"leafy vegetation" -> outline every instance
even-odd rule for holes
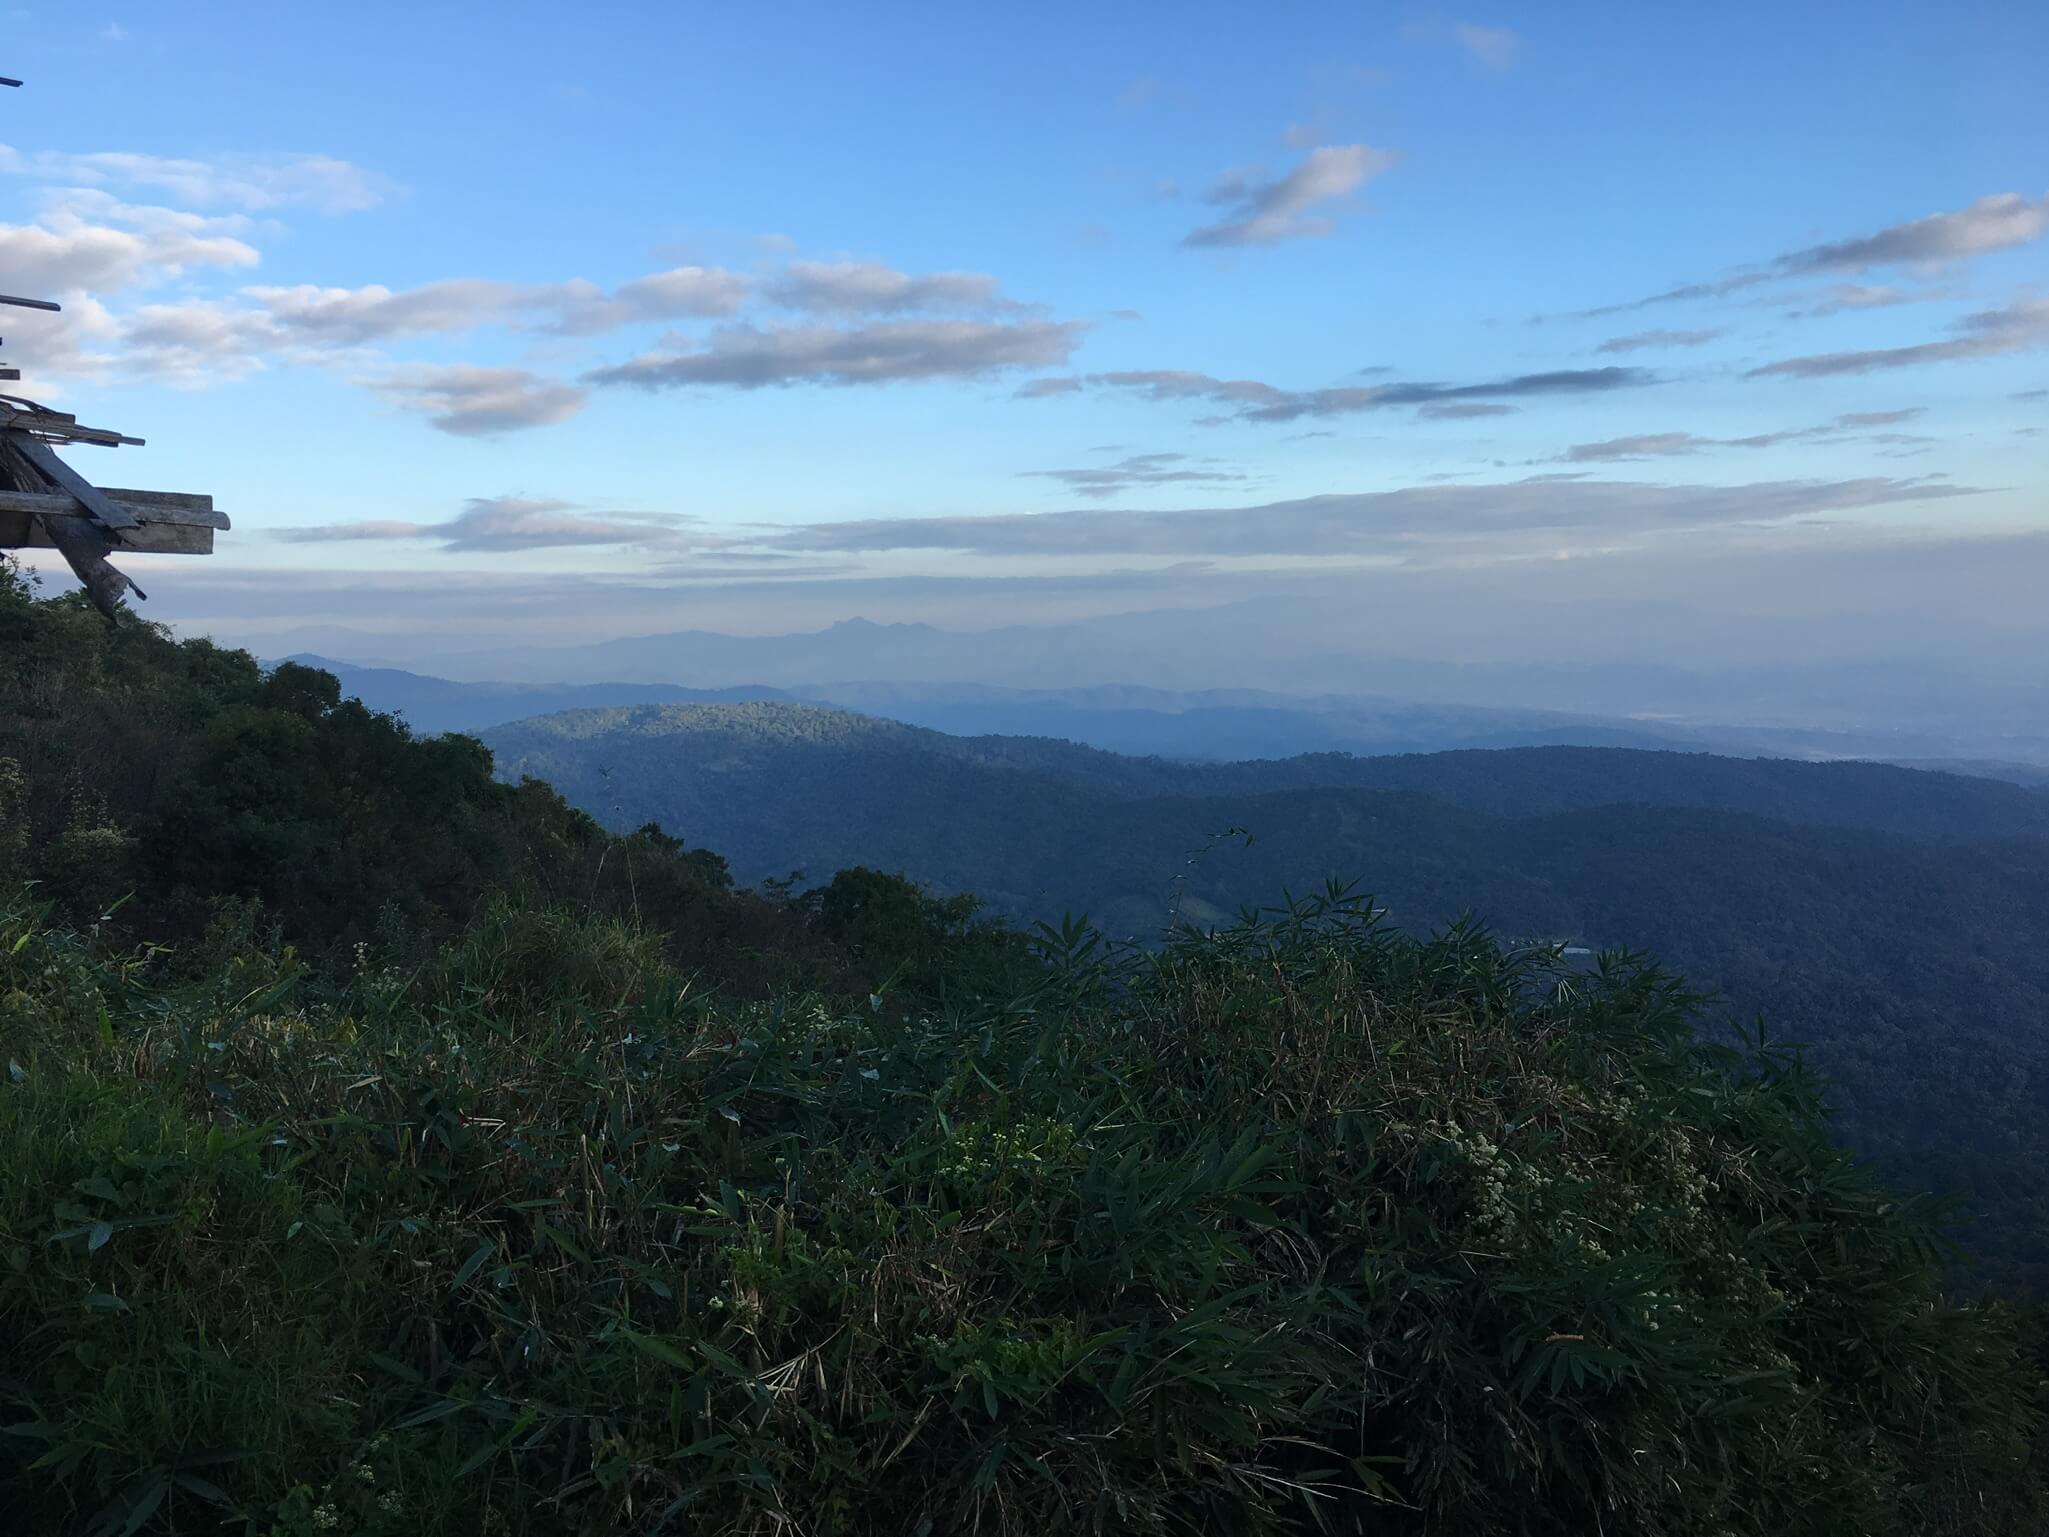
[[[955,739],[863,716],[773,703],[576,712],[490,733],[502,764],[547,778],[580,806],[683,828],[731,858],[740,878],[856,864],[902,870],[944,892],[972,891],[1015,922],[1086,912],[1113,934],[1150,936],[1171,916],[1224,924],[1242,907],[1334,878],[1367,880],[1404,928],[1425,934],[1473,911],[1505,934],[1650,950],[1716,998],[1708,1017],[1745,1026],[1761,1013],[1785,1036],[1809,1043],[1845,1141],[1905,1187],[1964,1197],[1972,1279],[2049,1297],[2049,866],[2042,834],[2049,798],[2021,787],[1866,764],[1809,764],[1600,749],[1546,749],[1371,759],[1324,755],[1267,763],[1187,766],[1020,738]]]
[[[654,827],[612,836],[538,784],[496,785],[472,745],[426,741],[333,698],[328,681],[138,629],[113,633],[0,583],[0,621],[49,668],[7,667],[0,742],[0,1042],[0,1505],[21,1532],[311,1534],[1177,1532],[2024,1534],[2043,1527],[2045,1356],[2039,1316],[2018,1305],[1949,1299],[1933,1207],[1892,1195],[1838,1149],[1800,1056],[1760,1037],[1741,1051],[1701,1040],[1692,995],[1638,957],[1587,967],[1459,925],[1418,938],[1345,889],[1145,948],[1115,944],[1078,922],[1024,936],[980,922],[972,903],[857,868],[810,892],[733,890],[721,865]]]
[[[229,1519],[281,1531],[1011,1531],[2030,1532],[2043,1511],[2026,1473],[2038,1378],[2007,1311],[1941,1303],[1928,1213],[1875,1187],[1831,1147],[1811,1086],[1792,1059],[1767,1050],[1750,1065],[1692,1042],[1683,993],[1627,962],[1584,977],[1462,931],[1417,943],[1340,899],[1120,960],[1067,933],[1038,984],[1009,998],[942,1010],[801,993],[748,1002],[694,993],[651,935],[601,917],[494,904],[455,942],[410,965],[371,946],[354,973],[324,982],[276,950],[224,946],[213,972],[171,985],[161,956],[114,957],[16,903],[0,921],[11,1083],[0,1095],[0,1304],[9,1365],[0,1488],[31,1531],[202,1529]]]

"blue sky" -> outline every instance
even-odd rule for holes
[[[161,613],[251,636],[308,616],[447,638],[503,588],[561,639],[681,627],[772,628],[849,616],[999,621],[1277,593],[1291,581],[1581,560],[1587,592],[1738,555],[1826,571],[1817,550],[1999,538],[2002,564],[2041,559],[2049,523],[2049,350],[2049,11],[2026,5],[1811,7],[701,7],[508,5],[29,7],[0,49],[0,70],[29,82],[0,105],[0,289],[64,298],[61,321],[9,315],[4,353],[29,393],[151,441],[84,464],[101,482],[211,491],[237,524],[211,562],[156,562]],[[428,596],[453,582],[478,603],[454,622]]]

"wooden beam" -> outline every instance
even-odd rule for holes
[[[113,535],[96,517],[80,515],[84,509],[66,486],[55,487],[79,511],[63,516],[30,515],[35,529],[61,552],[93,602],[110,624],[119,622],[123,596],[131,590],[138,599],[147,598],[141,588],[109,562]],[[54,461],[55,456],[25,433],[0,429],[0,485],[31,486],[50,483],[43,461]],[[136,520],[124,513],[119,515],[133,524]],[[67,477],[72,473],[60,464]]]
[[[32,432],[47,441],[88,443],[97,446],[142,446],[144,440],[110,430],[80,426],[72,416],[38,407],[24,410],[0,403],[0,429]]]
[[[113,501],[131,503],[144,510],[137,514],[146,519],[154,516],[159,520],[176,520],[179,513],[204,514],[210,526],[225,530],[231,526],[226,515],[215,512],[211,495],[100,487],[101,491]]]
[[[146,522],[136,529],[123,532],[121,545],[112,553],[181,554],[212,554],[217,529],[210,524],[168,522]],[[68,528],[90,524],[74,507],[70,514],[41,514],[17,510],[9,504],[15,499],[10,496],[0,500],[0,548],[64,548],[59,536]]]
[[[139,599],[147,595],[127,576],[111,565],[107,558],[112,549],[105,530],[83,516],[37,520],[48,535],[51,544],[63,554],[96,606],[111,623],[118,620],[120,600],[125,592],[132,590]]]
[[[108,489],[102,492],[114,505],[132,517],[139,528],[124,531],[124,535],[149,526],[171,524],[216,530],[231,527],[228,516],[213,510],[209,496]],[[83,516],[73,499],[65,494],[0,490],[0,512],[42,516]]]
[[[45,407],[21,397],[0,396],[0,410],[10,415],[17,414],[36,415],[65,423],[75,423],[75,416]]]
[[[69,494],[105,529],[119,531],[138,527],[138,519],[117,506],[63,461],[44,443],[21,431],[17,417],[4,434],[12,441],[14,449],[52,485]]]

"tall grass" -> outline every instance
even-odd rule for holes
[[[1626,957],[1585,976],[1462,928],[1423,943],[1384,929],[1368,904],[1338,892],[1142,954],[1115,952],[1081,927],[1042,933],[1037,980],[993,1001],[911,1006],[887,996],[706,991],[630,924],[503,901],[437,948],[393,934],[359,948],[347,976],[314,976],[244,914],[190,954],[113,953],[17,896],[0,906],[0,1501],[24,1532],[684,1533],[1140,1532],[1887,1533],[2041,1531],[2026,1463],[2036,1380],[2001,1309],[1943,1303],[1929,1213],[1874,1186],[1830,1146],[1810,1079],[1768,1042],[1742,1058],[1695,1044],[1682,989]]]

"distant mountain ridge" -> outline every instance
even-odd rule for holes
[[[1697,666],[1681,665],[1671,645],[1589,644],[1605,631],[1577,609],[1565,652],[1528,634],[1558,635],[1541,602],[1482,616],[1484,633],[1445,634],[1435,612],[1360,608],[1357,602],[1262,599],[1205,607],[1173,607],[982,629],[845,619],[818,630],[761,635],[683,629],[567,646],[512,645],[435,654],[434,671],[453,680],[558,684],[663,684],[698,689],[760,686],[869,709],[870,704],[825,692],[845,688],[1027,690],[1078,704],[1072,690],[1137,686],[1173,692],[1266,691],[1267,698],[1212,703],[1327,713],[1318,701],[1335,695],[1371,706],[1498,711],[1604,722],[1658,737],[1688,738],[1717,750],[1823,757],[1980,758],[2049,765],[2049,673],[2027,648],[1968,662],[1915,650],[1905,628],[1877,626],[1856,657],[1786,645],[1708,649]],[[1232,752],[1298,750],[1382,738],[1381,751],[1449,746],[1447,738],[1350,727],[1344,743],[1313,741],[1233,747]],[[374,639],[327,635],[338,642],[280,647],[407,669],[415,659],[387,656]],[[1670,637],[1671,606],[1637,604],[1627,633]],[[971,731],[1026,723],[957,720],[942,723]],[[1118,739],[1121,750],[1169,750],[1164,742]],[[901,695],[884,713],[902,714],[912,695]]]
[[[872,716],[785,700],[739,703],[650,704],[567,712],[492,729],[483,734],[505,768],[547,778],[575,800],[593,754],[602,754],[611,775],[648,773],[668,780],[664,793],[689,827],[717,827],[738,809],[724,806],[715,788],[736,774],[775,784],[850,787],[883,760],[898,774],[946,764],[945,789],[997,797],[1003,789],[974,782],[977,774],[1022,775],[1034,795],[1051,790],[1112,798],[1243,795],[1318,788],[1409,791],[1495,816],[1526,816],[1615,804],[1671,805],[1767,816],[1804,825],[1855,827],[1933,842],[1964,843],[2049,838],[2049,797],[2002,782],[1867,763],[1728,758],[1699,752],[1560,746],[1369,756],[1327,753],[1221,763],[1131,757],[1059,739],[1001,735],[959,736]]]
[[[1327,752],[1375,755],[1546,745],[1628,747],[1752,755],[1903,757],[1882,742],[1738,727],[1696,727],[1541,710],[1491,708],[1366,695],[1292,694],[1241,688],[1180,691],[1128,684],[1090,684],[1058,689],[1033,689],[965,683],[846,682],[690,687],[658,682],[539,683],[463,682],[394,668],[358,666],[311,653],[286,658],[335,672],[365,704],[402,714],[421,732],[477,731],[563,710],[624,705],[784,699],[844,707],[961,736],[1002,735],[1062,738],[1129,755],[1225,761]],[[2049,771],[2022,764],[1924,760],[1920,765],[2036,782],[2049,781]]]
[[[718,702],[791,697],[780,690],[757,687],[694,689],[657,683],[535,684],[460,682],[389,667],[358,666],[306,652],[280,659],[335,673],[348,692],[375,709],[404,716],[417,732],[430,735],[453,731],[471,733],[515,719],[564,711],[638,703]]]

